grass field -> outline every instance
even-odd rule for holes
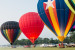
[[[75,48],[0,48],[0,50],[75,50]]]

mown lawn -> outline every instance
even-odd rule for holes
[[[75,48],[0,48],[0,50],[75,50]]]

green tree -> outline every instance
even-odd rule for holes
[[[43,42],[43,40],[40,36],[35,42],[35,44],[42,44]]]
[[[71,42],[74,42],[75,44],[75,32],[71,32],[73,33],[70,33],[70,38]]]
[[[71,41],[70,42],[70,37],[66,37],[66,40],[65,38],[64,43],[68,43],[68,45]]]
[[[13,44],[14,45],[21,45],[19,44],[20,40],[16,40]]]
[[[54,42],[56,44],[60,43],[59,42],[59,40],[55,39]]]
[[[54,43],[55,42],[52,37],[50,40],[50,43]]]
[[[49,39],[48,38],[44,38],[43,41],[43,43],[49,44]]]

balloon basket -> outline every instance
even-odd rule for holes
[[[35,48],[35,44],[34,43],[32,47]]]
[[[59,43],[59,48],[65,48],[64,43],[63,45],[63,41],[60,45]]]
[[[11,48],[16,48],[16,46],[12,45],[11,44]]]
[[[60,48],[64,48],[66,47],[62,45],[60,46],[58,47]]]

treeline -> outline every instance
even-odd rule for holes
[[[54,43],[56,44],[59,43],[59,40],[55,39],[57,40],[53,40],[53,38],[49,39],[50,38],[43,38],[39,37],[35,42],[34,44],[40,44],[47,43],[45,44]],[[30,45],[33,44],[29,41],[31,40],[26,39],[23,39],[15,41],[14,45]]]
[[[51,39],[47,38],[43,38],[39,37],[35,42],[35,44],[45,44],[43,43],[47,44],[51,44],[51,43],[55,44],[62,43],[57,39],[49,38]],[[33,44],[29,41],[31,40],[25,39],[21,39],[23,40],[19,40],[15,41],[14,45],[30,45]],[[72,36],[67,37],[64,41],[64,43],[73,43],[71,42],[75,43],[75,32],[74,32],[70,34]]]

